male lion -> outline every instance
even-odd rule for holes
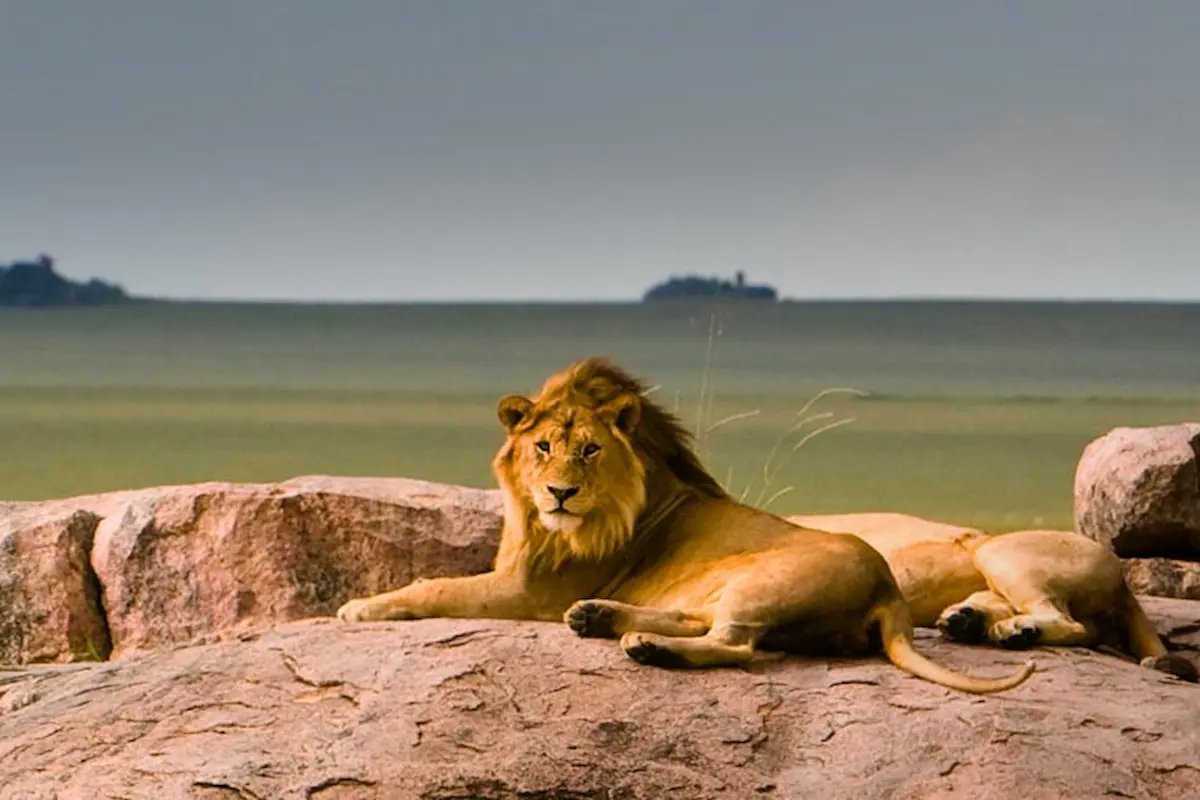
[[[787,519],[803,527],[858,535],[885,557],[908,603],[915,626],[937,627],[949,638],[968,643],[988,642],[1014,650],[1039,645],[1104,647],[1133,653],[1143,665],[1196,683],[1197,668],[1185,658],[1167,651],[1154,626],[1124,580],[1120,560],[1110,549],[1073,531],[1029,530],[993,535],[893,512],[794,516]]]
[[[979,693],[1002,691],[1024,682],[1035,669],[1031,661],[1015,674],[993,679],[970,677],[932,663],[913,649],[910,611],[882,556],[856,536],[803,529],[732,499],[700,463],[677,419],[646,397],[646,386],[605,359],[585,359],[548,379],[536,399],[513,395],[501,399],[497,413],[508,435],[492,463],[504,497],[504,526],[493,571],[475,576],[419,580],[399,590],[347,602],[337,613],[345,621],[450,617],[561,620],[582,636],[617,638],[626,654],[639,663],[668,667],[703,667],[740,664],[781,655],[780,651],[843,655],[860,654],[880,645],[895,666],[950,688]]]

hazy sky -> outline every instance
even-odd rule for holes
[[[813,2],[581,2],[330,0],[0,0],[0,262],[49,251],[69,276],[105,276],[138,293],[179,297],[311,299],[624,299],[671,273],[747,273],[793,296],[1200,297],[1200,2],[1077,0]]]

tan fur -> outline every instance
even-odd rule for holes
[[[627,655],[643,664],[696,667],[742,664],[791,652],[847,655],[865,653],[879,644],[893,663],[911,673],[959,690],[983,693],[1015,687],[1034,671],[1032,662],[1013,675],[991,679],[966,676],[931,663],[912,647],[912,620],[906,603],[882,556],[858,537],[803,529],[732,499],[700,463],[677,419],[646,397],[646,386],[604,359],[587,359],[548,379],[537,398],[511,396],[501,399],[497,412],[508,436],[493,460],[493,471],[504,494],[504,526],[494,571],[477,576],[423,580],[389,593],[349,601],[337,614],[348,621],[444,616],[564,620],[581,635],[619,638]]]
[[[1195,682],[1196,668],[1179,656],[1169,653],[1124,580],[1119,558],[1109,549],[1084,536],[1070,531],[1032,530],[993,535],[902,514],[872,513],[789,517],[789,521],[804,527],[858,535],[884,555],[913,611],[914,625],[938,628],[949,637],[971,642],[986,641],[1003,647],[1020,648],[1041,645],[1105,646],[1132,653],[1142,664]]]

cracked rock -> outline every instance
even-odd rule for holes
[[[0,509],[0,662],[21,663],[115,657],[159,646],[209,642],[225,636],[247,636],[275,622],[332,614],[345,599],[401,586],[420,576],[467,574],[488,570],[495,553],[501,523],[498,493],[404,479],[334,478],[316,476],[267,485],[218,483],[159,488],[40,503],[8,504]]]
[[[111,648],[110,637],[101,603],[99,586],[88,560],[98,516],[86,511],[32,506],[0,518],[0,663],[21,664],[107,659]]]
[[[624,656],[614,641],[578,638],[564,624],[466,620],[427,620],[349,625],[321,618],[280,624],[250,641],[228,640],[138,654],[108,664],[34,667],[0,681],[0,700],[36,689],[36,702],[0,705],[0,799],[123,797],[152,800],[240,797],[338,800],[460,798],[690,798],[818,797],[862,799],[952,797],[1093,798],[1108,795],[1178,799],[1200,797],[1200,771],[1190,767],[1200,749],[1200,688],[1124,661],[1073,647],[1034,653],[1040,671],[1015,690],[985,697],[955,692],[905,674],[879,658],[832,660],[793,658],[748,669],[677,671],[640,667]],[[1027,655],[923,637],[916,646],[940,663],[980,675],[1011,673]],[[1182,647],[1195,639],[1200,602],[1146,598],[1146,609],[1161,629],[1178,634]]]

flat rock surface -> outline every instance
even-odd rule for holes
[[[1200,797],[1200,688],[1110,656],[1077,649],[1034,650],[1040,671],[1016,690],[987,697],[955,692],[907,675],[879,659],[840,661],[796,659],[744,669],[680,672],[641,667],[625,658],[612,641],[583,640],[557,624],[442,620],[349,625],[315,618],[100,664],[71,664],[0,673],[0,798],[339,798],[749,798],[762,797],[933,798]],[[954,645],[923,631],[917,647],[939,662],[983,676],[1007,673],[1027,659],[1027,654]],[[1200,603],[1151,599],[1146,606],[1162,627],[1183,638],[1182,646],[1200,647]]]

